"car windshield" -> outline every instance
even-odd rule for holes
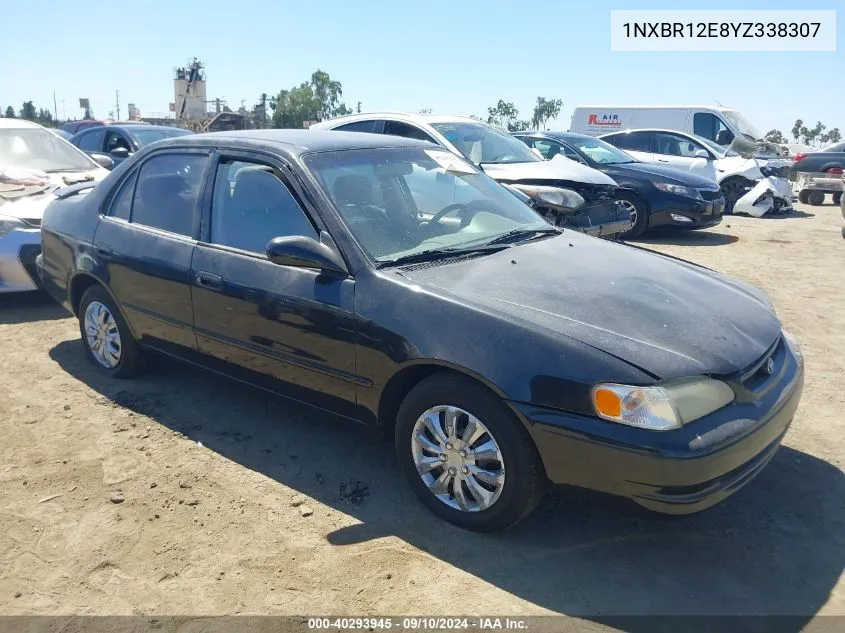
[[[500,164],[511,163],[540,162],[543,160],[532,152],[526,144],[505,132],[483,123],[458,122],[436,123],[431,125],[467,158],[476,164],[493,163]]]
[[[0,164],[22,168],[34,169],[48,172],[93,170],[98,167],[93,161],[63,138],[43,128],[28,128],[12,128],[0,129]]]
[[[630,155],[610,144],[602,140],[593,138],[573,139],[567,139],[567,142],[594,162],[602,165],[621,164],[636,162]]]
[[[719,158],[739,156],[740,154],[733,150],[728,149],[711,140],[701,136],[694,135],[694,138],[701,143],[709,148]]]
[[[740,112],[731,110],[723,110],[722,113],[730,122],[734,124],[739,131],[750,140],[755,140],[762,139],[762,136],[756,128],[749,122],[743,116]]]
[[[359,244],[375,263],[385,263],[423,253],[439,252],[446,253],[485,246],[497,238],[524,230],[548,231],[555,229],[515,195],[478,170],[475,166],[445,150],[420,147],[402,147],[378,149],[345,150],[307,155],[304,160],[334,205],[342,219]]]
[[[148,128],[133,128],[130,132],[130,134],[139,147],[167,138],[182,136],[191,134],[190,131],[172,128],[166,128],[151,126]]]

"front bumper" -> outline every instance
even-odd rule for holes
[[[539,451],[548,477],[553,483],[570,484],[627,497],[648,508],[670,514],[688,514],[707,508],[726,498],[756,476],[774,455],[792,420],[803,390],[804,369],[801,359],[788,352],[783,368],[779,371],[778,384],[757,401],[739,401],[675,431],[658,432],[635,428],[533,405],[511,403],[516,412],[523,417]]]
[[[649,227],[670,226],[684,228],[704,228],[718,225],[722,220],[725,207],[725,201],[723,197],[710,201],[701,200],[688,197],[668,194],[658,196],[654,194],[649,201],[651,211],[649,218]],[[686,220],[678,219],[672,215],[688,219]]]
[[[41,249],[40,229],[17,229],[0,237],[0,293],[31,291],[39,289],[40,285],[39,279],[35,265],[35,260]]]

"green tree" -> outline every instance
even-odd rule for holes
[[[25,101],[22,105],[20,112],[20,118],[27,120],[33,121],[37,118],[37,113],[32,101]]]
[[[5,117],[8,118],[16,118],[16,115],[14,110],[12,106],[11,105],[6,108],[5,113]]]
[[[842,137],[838,128],[832,128],[828,133],[828,139],[830,143],[838,143],[842,138]]]
[[[768,142],[779,144],[785,143],[788,141],[778,129],[773,129],[766,133],[765,138]]]
[[[537,101],[533,113],[531,121],[531,126],[536,129],[545,128],[547,122],[557,117],[563,104],[562,99],[548,99],[541,97],[537,97]]]
[[[807,127],[802,125],[800,129],[800,136],[802,137],[804,144],[810,144],[812,137],[812,132]]]
[[[509,128],[508,124],[514,122],[518,116],[518,111],[514,104],[509,102],[504,102],[501,98],[495,107],[488,108],[488,116],[487,123],[503,128]]]
[[[270,106],[273,111],[272,122],[273,126],[279,128],[302,128],[305,121],[321,120],[352,113],[341,100],[342,92],[342,85],[337,81],[332,80],[328,74],[318,69],[313,73],[310,81],[304,82],[297,87],[280,91],[276,97],[270,100]]]
[[[818,121],[816,125],[811,131],[813,141],[820,139],[826,128],[826,126],[819,121]]]
[[[43,109],[39,109],[36,119],[38,123],[46,127],[55,127],[55,123],[52,114],[49,110],[41,108]]]
[[[803,122],[801,119],[797,119],[794,124],[792,129],[792,133],[795,143],[798,143],[799,138],[802,134],[802,130],[807,128],[803,128]]]

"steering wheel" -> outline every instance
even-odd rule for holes
[[[485,201],[475,200],[468,203],[454,203],[445,207],[435,214],[427,223],[431,225],[439,222],[446,215],[454,211],[461,211],[461,228],[467,227],[474,216],[481,208],[473,209],[474,206],[479,207],[483,205]]]

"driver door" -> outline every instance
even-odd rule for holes
[[[282,165],[269,163],[263,157],[234,152],[220,156],[214,171],[213,192],[203,214],[202,236],[194,254],[191,274],[195,331],[199,351],[206,355],[206,363],[224,373],[263,386],[291,398],[349,417],[354,416],[356,385],[360,383],[355,373],[354,279],[329,276],[312,269],[284,266],[270,261],[265,254],[266,245],[275,237],[301,235],[318,239],[320,232],[317,216],[306,206]]]

